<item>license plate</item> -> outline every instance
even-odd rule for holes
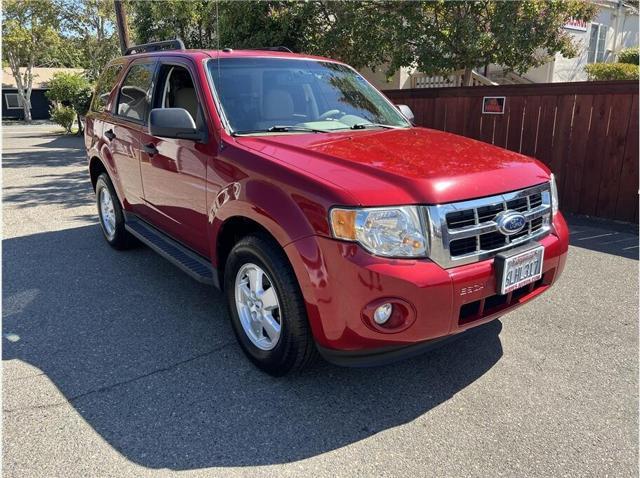
[[[539,245],[537,246],[526,245],[498,255],[495,260],[499,289],[499,293],[504,295],[514,290],[534,282],[542,277],[542,271],[544,251],[544,247]]]

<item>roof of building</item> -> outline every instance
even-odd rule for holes
[[[48,84],[55,73],[63,72],[70,73],[81,73],[85,70],[77,68],[45,68],[37,67],[33,69],[33,82],[32,89],[44,89],[48,88]],[[9,67],[4,67],[2,70],[2,88],[4,89],[17,88],[17,83]],[[21,68],[21,74],[26,70]]]

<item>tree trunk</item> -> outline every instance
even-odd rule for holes
[[[77,136],[82,136],[84,131],[82,122],[80,114],[77,114],[78,129]]]
[[[120,44],[121,51],[123,55],[130,46],[130,42],[128,24],[124,5],[122,0],[114,0],[114,4],[115,10],[118,33]]]
[[[23,107],[24,121],[29,125],[32,121],[30,103],[30,101],[23,99],[22,98]]]
[[[19,98],[22,103],[24,118],[25,123],[31,123],[32,119],[31,114],[31,104],[30,99],[32,87],[32,64],[27,65],[25,73],[23,77],[20,72],[20,65],[17,59],[9,53],[8,56],[10,69],[15,79]]]
[[[463,78],[463,85],[461,86],[472,86],[472,68],[465,68]]]

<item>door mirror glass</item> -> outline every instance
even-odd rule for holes
[[[202,134],[197,128],[193,118],[186,109],[180,108],[155,108],[151,110],[149,120],[149,133],[153,136],[168,138],[185,139],[189,139],[197,141],[202,139]]]
[[[407,105],[399,104],[400,105],[396,105],[398,109],[403,115],[404,117],[412,123],[414,123],[415,117],[411,109]]]

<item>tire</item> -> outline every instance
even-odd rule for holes
[[[318,355],[308,322],[306,310],[298,282],[282,248],[270,238],[260,235],[251,235],[243,238],[234,246],[227,258],[224,275],[224,288],[228,303],[233,330],[245,354],[257,367],[273,376],[280,376],[300,371],[312,364]],[[254,292],[251,278],[260,277],[259,269],[265,274]],[[249,292],[253,294],[253,299],[247,299]],[[277,307],[274,307],[274,294]],[[246,302],[252,304],[253,310]]]
[[[100,225],[105,239],[113,248],[120,250],[131,248],[136,245],[136,240],[125,228],[125,223],[124,214],[121,205],[109,176],[103,172],[98,178],[96,184],[96,203],[98,211]]]

